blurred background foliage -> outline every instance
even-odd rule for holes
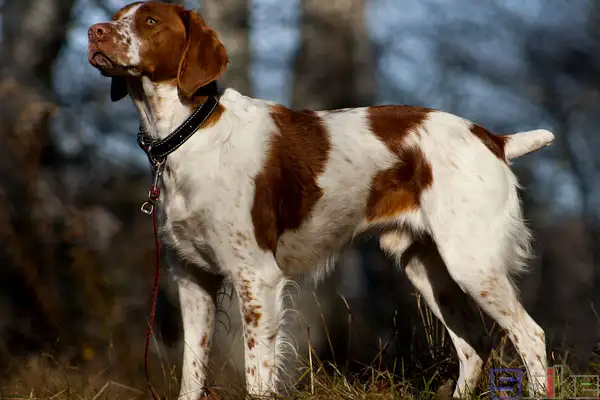
[[[329,109],[387,103],[411,104],[444,109],[475,121],[500,134],[546,127],[557,134],[554,146],[516,161],[514,167],[524,187],[522,194],[527,217],[535,233],[536,259],[519,284],[527,308],[546,330],[549,346],[556,358],[567,357],[573,368],[587,369],[600,338],[600,194],[600,140],[596,130],[600,119],[600,2],[589,0],[457,0],[450,2],[439,0],[193,0],[180,3],[200,9],[208,23],[218,31],[231,57],[230,68],[220,83],[249,95],[276,101],[297,108]],[[41,354],[50,354],[62,363],[99,370],[138,387],[142,376],[142,349],[153,274],[152,222],[138,211],[151,177],[144,156],[136,146],[137,115],[129,101],[109,102],[109,82],[87,64],[87,29],[92,23],[107,19],[126,2],[121,0],[0,0],[0,244],[0,396],[10,390],[8,379]],[[288,302],[299,311],[290,326],[305,359],[309,343],[320,357],[351,368],[367,365],[390,366],[402,358],[408,367],[423,370],[441,359],[456,373],[455,361],[431,351],[432,341],[418,332],[435,323],[426,321],[406,278],[382,257],[373,243],[363,240],[345,250],[336,273],[316,289],[304,284]],[[178,366],[182,343],[178,306],[172,283],[162,279],[154,362],[164,369],[166,365]],[[226,287],[222,299],[215,371],[240,371],[242,345],[235,301]],[[296,364],[287,371],[297,377]]]

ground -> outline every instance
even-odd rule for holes
[[[143,373],[143,358],[132,365],[121,364],[116,360],[89,361],[76,368],[64,360],[57,359],[48,353],[24,360],[13,360],[12,365],[0,386],[0,399],[47,399],[51,400],[144,399],[149,398]],[[307,367],[301,378],[301,385],[282,398],[335,400],[340,399],[437,399],[450,399],[454,387],[447,367],[454,355],[443,355],[434,369],[425,370],[421,376],[404,377],[404,365],[400,361],[393,371],[379,371],[376,366],[365,367],[361,374],[344,374],[337,367],[320,362],[316,357],[312,359],[312,369]],[[512,347],[506,337],[502,337],[500,344],[489,359],[474,399],[490,399],[489,368],[517,368],[521,367],[513,352]],[[176,399],[178,388],[176,366],[166,364],[158,357],[152,368],[153,383],[163,399]],[[568,360],[556,360],[551,353],[550,365],[567,365],[563,380],[556,392],[562,398],[571,398],[579,396],[589,396],[596,388],[580,383],[576,394],[573,383],[579,378],[569,374]],[[245,399],[242,388],[234,386],[230,387],[216,387],[217,398],[228,399]],[[600,364],[590,364],[589,374],[600,374]],[[87,358],[93,359],[93,353],[88,353]],[[591,385],[599,383],[590,378]],[[600,392],[596,392],[595,398],[599,397]],[[507,358],[514,360],[506,363]]]

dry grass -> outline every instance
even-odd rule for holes
[[[65,360],[57,359],[46,353],[31,359],[14,362],[7,376],[3,377],[0,389],[0,400],[18,399],[81,400],[120,399],[149,399],[143,373],[141,356],[134,365],[118,364],[98,360],[88,363],[83,367],[70,366]],[[283,398],[314,400],[363,399],[412,399],[450,399],[453,389],[448,370],[441,365],[448,360],[439,360],[440,367],[426,370],[421,374],[406,376],[404,365],[401,360],[390,370],[380,369],[381,362],[376,359],[373,365],[364,367],[360,374],[345,372],[337,366],[320,360],[312,349],[306,357],[306,366],[296,384]],[[522,367],[505,335],[487,363],[474,399],[490,398],[489,373],[490,368],[517,368]],[[166,352],[160,348],[159,357],[152,361],[152,378],[157,390],[166,399],[175,399],[178,391],[178,378],[175,366],[169,365],[161,355]],[[435,348],[450,346],[446,333],[427,308],[419,307],[422,322],[425,329],[428,357],[435,356]],[[246,398],[241,387],[215,387],[218,398],[231,399]],[[583,395],[574,391],[571,382],[563,382],[559,390],[562,398],[571,398]],[[551,354],[550,364],[568,365],[567,359],[558,360]],[[590,367],[593,373],[599,374],[598,363]],[[565,377],[569,376],[570,371],[566,370]],[[231,381],[228,376],[224,381]]]
[[[150,397],[142,380],[135,383],[110,379],[109,369],[95,373],[88,369],[83,369],[61,364],[47,354],[28,361],[22,365],[19,371],[15,371],[3,386],[0,399],[47,399],[58,400],[77,399],[86,400],[109,399],[145,399]],[[437,389],[427,381],[420,385],[400,379],[390,372],[370,370],[371,375],[367,380],[351,378],[336,370],[321,365],[312,369],[307,369],[305,378],[310,382],[301,389],[292,389],[284,398],[308,399],[312,400],[325,399],[419,399],[434,398]],[[162,394],[166,392],[170,394],[167,398],[176,399],[176,378],[174,374],[168,378],[172,382],[162,382],[159,376],[154,374],[158,392]],[[244,399],[242,389],[234,388],[214,388],[221,399]]]
[[[4,383],[0,392],[0,399],[6,400],[13,399],[89,400],[108,399],[144,399],[149,397],[143,380],[128,379],[124,374],[115,374],[114,367],[101,369],[96,366],[83,369],[70,366],[55,359],[49,355],[42,355],[23,363]],[[441,381],[440,375],[436,370],[429,378],[403,378],[401,367],[396,371],[381,371],[370,367],[359,377],[342,373],[334,366],[316,363],[312,368],[307,368],[297,389],[293,389],[286,395],[280,397],[311,400],[364,399],[396,399],[400,400],[429,399],[450,399],[452,391],[452,381]],[[162,378],[156,369],[153,375],[158,391],[168,399],[175,399],[178,385],[175,368],[170,368]],[[517,361],[507,364],[502,362],[503,346],[489,361],[477,391],[478,395],[475,399],[489,398],[489,383],[487,378],[490,366],[519,367]],[[241,399],[245,396],[240,388],[230,387],[215,389],[221,399]],[[572,398],[576,395],[570,384],[562,387],[560,392],[562,398]],[[121,380],[111,377],[121,375]]]

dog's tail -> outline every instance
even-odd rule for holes
[[[543,147],[550,146],[555,137],[553,133],[547,130],[541,129],[529,131],[521,132],[509,135],[504,135],[502,136],[506,141],[504,149],[506,158],[509,160],[525,155],[538,150]]]

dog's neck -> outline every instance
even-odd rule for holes
[[[128,83],[128,91],[131,98],[140,115],[141,122],[148,135],[154,139],[161,139],[167,136],[186,120],[199,104],[197,99],[192,103],[184,103],[180,97],[178,88],[175,80],[157,83],[152,81],[147,77],[144,76],[138,79],[131,79]]]

